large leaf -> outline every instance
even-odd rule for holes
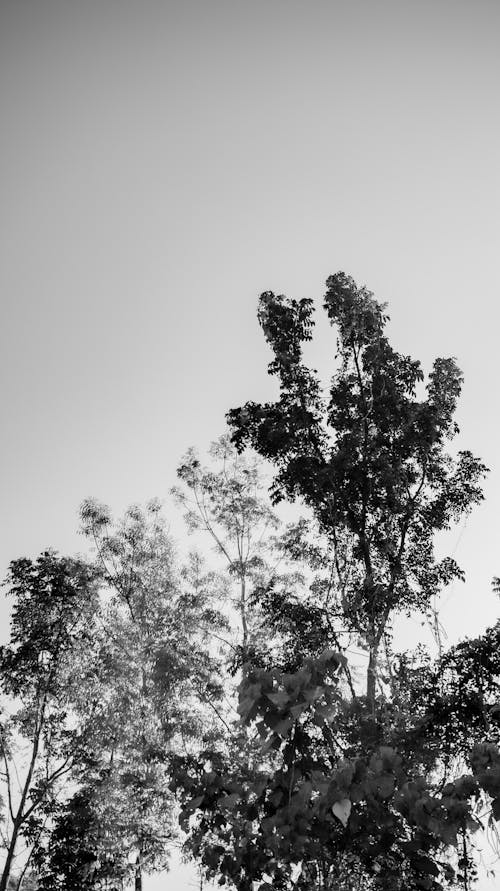
[[[332,807],[332,812],[340,821],[345,828],[348,822],[352,807],[350,799],[346,798],[334,803]]]

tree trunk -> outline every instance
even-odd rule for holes
[[[7,886],[10,875],[16,847],[18,835],[18,828],[15,827],[8,850],[0,882],[0,891],[6,891]]]
[[[40,735],[42,725],[45,706],[45,697],[44,697],[41,714],[40,722],[35,733],[31,758],[20,801],[13,823],[12,833],[2,874],[0,881],[0,891],[6,891],[15,854],[17,843],[24,818],[24,808],[30,789],[38,752]]]
[[[375,706],[376,684],[377,674],[378,652],[378,645],[370,646],[368,667],[367,672],[367,699],[373,716],[375,713]]]
[[[380,645],[387,623],[390,612],[390,608],[387,606],[377,626],[373,623],[367,641],[369,648],[369,658],[367,672],[367,699],[373,717],[375,717],[376,686],[378,669],[378,658]]]
[[[143,884],[142,883],[142,863],[141,852],[139,851],[136,862],[135,867],[135,878],[134,891],[142,891]]]
[[[35,768],[40,741],[40,735],[44,724],[47,699],[47,690],[45,690],[42,696],[41,703],[33,737],[33,743],[31,756],[29,766],[16,815],[13,821],[13,825],[12,834],[8,849],[5,863],[0,881],[0,891],[6,891],[12,865],[19,835],[25,817],[24,810],[27,798],[31,787],[31,783]]]
[[[242,572],[240,576],[240,609],[242,628],[242,649],[246,657],[248,642],[247,604],[246,599],[246,583],[245,574]]]

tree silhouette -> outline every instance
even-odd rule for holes
[[[314,568],[315,578],[303,595],[276,591],[272,581],[260,596],[270,635],[279,633],[288,644],[273,662],[247,661],[240,688],[240,716],[229,752],[205,752],[205,763],[190,758],[178,763],[178,781],[183,807],[183,823],[207,873],[244,891],[253,888],[346,889],[441,889],[457,882],[468,888],[474,876],[469,837],[478,827],[480,807],[489,801],[493,816],[497,815],[500,778],[497,723],[491,720],[499,667],[493,655],[498,635],[495,630],[433,662],[423,649],[401,655],[393,651],[392,626],[397,613],[429,613],[440,589],[463,574],[453,558],[436,558],[434,538],[482,500],[481,480],[487,468],[467,450],[453,455],[448,444],[459,431],[453,418],[462,378],[454,359],[436,359],[426,383],[419,362],[396,352],[387,340],[385,310],[370,293],[341,272],[328,279],[324,307],[337,335],[331,383],[324,390],[317,375],[302,362],[303,345],[313,337],[313,304],[265,292],[259,302],[259,320],[274,356],[268,371],[279,380],[279,398],[266,404],[249,403],[228,413],[234,443],[240,451],[248,444],[275,467],[272,499],[301,500],[313,517],[289,530],[286,548]],[[346,656],[354,641],[368,654],[365,685],[358,684]],[[474,694],[478,671],[482,672],[481,694]]]

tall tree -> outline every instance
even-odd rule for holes
[[[84,532],[95,544],[97,565],[105,582],[103,624],[100,632],[99,675],[95,679],[95,698],[99,700],[93,727],[93,738],[86,770],[81,773],[82,791],[99,827],[96,862],[107,858],[119,877],[132,869],[136,891],[142,887],[142,873],[166,867],[173,831],[173,798],[169,786],[168,756],[179,746],[190,749],[200,737],[210,738],[212,723],[206,716],[206,707],[220,696],[217,662],[206,645],[208,627],[219,628],[224,622],[211,604],[206,588],[181,578],[158,502],[151,503],[145,511],[132,506],[120,522],[114,523],[107,508],[87,500],[81,511]]]
[[[268,562],[272,552],[270,545],[272,535],[278,528],[279,522],[270,505],[261,462],[255,454],[240,455],[226,434],[212,444],[209,450],[210,466],[203,466],[193,448],[187,452],[177,470],[177,475],[184,486],[175,487],[172,492],[176,500],[185,511],[185,520],[190,531],[202,531],[210,537],[218,554],[223,560],[229,576],[230,588],[236,588],[232,601],[241,622],[237,637],[240,660],[245,661],[249,648],[258,646],[259,624],[253,593],[273,571]]]
[[[455,745],[453,709],[443,707],[446,680],[458,689],[471,666],[463,654],[432,668],[426,656],[399,657],[391,652],[392,621],[397,613],[428,612],[439,589],[463,573],[452,558],[436,559],[433,539],[480,501],[484,465],[467,450],[451,455],[448,444],[459,431],[453,417],[462,379],[454,359],[437,359],[426,383],[419,363],[393,350],[387,338],[385,308],[343,272],[328,279],[324,307],[336,333],[337,348],[332,379],[325,392],[316,373],[302,363],[303,344],[313,338],[313,301],[293,300],[267,292],[260,297],[259,320],[275,356],[268,369],[280,385],[278,400],[263,405],[250,402],[227,415],[237,449],[248,444],[274,465],[273,500],[299,499],[310,508],[332,558],[328,597],[316,597],[314,630],[307,612],[295,598],[274,597],[272,583],[263,595],[269,630],[286,627],[289,638],[315,640],[316,653],[295,645],[276,665],[249,664],[240,688],[240,712],[245,733],[236,734],[232,758],[222,759],[214,754],[212,772],[201,771],[199,763],[186,761],[179,782],[195,848],[202,851],[206,868],[244,891],[260,880],[263,888],[342,889],[438,889],[458,880],[467,888],[473,872],[468,850],[469,834],[478,826],[474,804],[486,791],[496,814],[498,755],[492,722],[461,748]],[[367,649],[367,666],[364,690],[351,681],[346,654],[332,644],[332,618]],[[288,543],[295,551],[313,554],[300,523]],[[496,664],[490,660],[484,691],[493,696]],[[440,677],[443,696],[432,698],[433,679]],[[255,752],[251,763],[241,755],[249,739]],[[456,872],[450,866],[451,849],[461,849]],[[212,838],[210,846],[199,844],[202,836]],[[381,672],[383,650],[390,655]],[[444,726],[450,746],[443,745]],[[310,595],[326,590],[321,584]]]
[[[91,658],[98,602],[96,572],[84,563],[45,552],[37,560],[19,559],[11,563],[6,582],[9,594],[13,599],[10,643],[0,649],[0,681],[4,700],[0,728],[0,752],[3,764],[2,777],[5,783],[7,810],[2,832],[5,860],[0,881],[0,891],[7,889],[21,837],[27,842],[28,850],[39,837],[55,803],[62,779],[75,767],[83,742],[83,732],[71,719],[75,690]]]
[[[268,372],[279,379],[280,395],[276,402],[263,405],[249,403],[227,415],[238,448],[248,443],[275,465],[274,500],[300,497],[313,511],[321,527],[332,543],[339,584],[344,592],[344,613],[368,643],[367,697],[374,709],[379,647],[391,616],[397,611],[426,611],[435,593],[453,578],[462,576],[453,558],[435,559],[434,535],[456,521],[482,499],[480,480],[486,468],[467,450],[452,458],[446,446],[459,430],[453,417],[463,378],[454,359],[436,359],[426,386],[426,398],[417,398],[424,376],[419,362],[394,351],[385,335],[386,309],[364,288],[358,288],[353,279],[340,272],[328,279],[324,307],[337,335],[337,367],[327,393],[323,393],[319,377],[302,363],[302,344],[312,339],[313,304],[310,299],[290,300],[267,291],[260,297],[259,322],[275,355]]]

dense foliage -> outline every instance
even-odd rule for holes
[[[6,858],[0,882],[0,889],[6,889],[21,836],[31,846],[39,844],[44,835],[47,822],[55,808],[62,781],[68,777],[86,744],[86,728],[71,720],[75,691],[95,659],[94,638],[97,604],[97,579],[94,569],[79,561],[59,557],[47,551],[36,560],[20,559],[11,563],[7,580],[10,595],[13,599],[10,643],[0,649],[0,680],[3,697],[0,730],[0,743],[7,803],[2,835]]]
[[[275,356],[268,369],[279,380],[279,399],[265,405],[249,403],[228,413],[236,447],[250,445],[274,466],[273,500],[299,499],[313,515],[290,530],[283,547],[310,564],[316,575],[303,597],[276,590],[272,580],[259,597],[270,628],[287,642],[280,655],[248,660],[240,686],[241,725],[227,753],[205,753],[213,768],[207,771],[194,760],[182,762],[180,783],[184,790],[184,818],[195,853],[202,857],[209,873],[246,891],[257,881],[261,887],[319,889],[438,889],[459,883],[469,886],[475,872],[470,855],[470,836],[478,827],[478,811],[489,794],[493,817],[498,814],[498,738],[495,714],[498,673],[494,645],[497,629],[432,663],[423,653],[398,655],[392,648],[393,619],[399,612],[428,614],[441,587],[463,574],[453,558],[435,558],[434,537],[481,500],[482,463],[466,450],[452,456],[447,443],[459,432],[453,417],[462,377],[453,359],[437,359],[424,389],[420,363],[393,350],[385,334],[387,318],[372,294],[341,273],[329,278],[324,306],[338,339],[333,378],[325,393],[316,374],[302,363],[303,344],[312,339],[313,302],[290,300],[266,291],[260,299],[259,320]],[[354,681],[345,652],[354,641],[367,652],[366,686]]]
[[[1,734],[5,812],[2,832],[5,860],[0,889],[142,889],[143,874],[166,868],[173,843],[183,839],[185,854],[195,859],[206,876],[239,891],[404,891],[472,888],[476,874],[474,837],[500,820],[500,624],[447,650],[397,652],[396,617],[416,614],[436,624],[436,600],[443,587],[464,575],[453,557],[437,558],[435,540],[481,501],[485,466],[467,450],[455,450],[452,441],[459,433],[454,417],[463,377],[453,359],[437,359],[426,381],[419,362],[396,351],[387,340],[385,306],[340,272],[328,279],[324,307],[334,331],[331,380],[325,384],[304,362],[304,349],[314,336],[313,302],[263,293],[258,317],[273,357],[268,369],[278,386],[275,402],[246,404],[229,412],[230,433],[213,445],[207,467],[191,449],[180,463],[174,495],[199,548],[211,543],[210,559],[194,551],[179,561],[156,501],[113,522],[108,509],[89,499],[81,508],[82,528],[95,553],[87,562],[47,554],[11,563],[7,584],[13,603],[10,643],[0,650],[3,703]],[[299,504],[301,515],[288,525],[278,522],[275,506],[284,501]]]

